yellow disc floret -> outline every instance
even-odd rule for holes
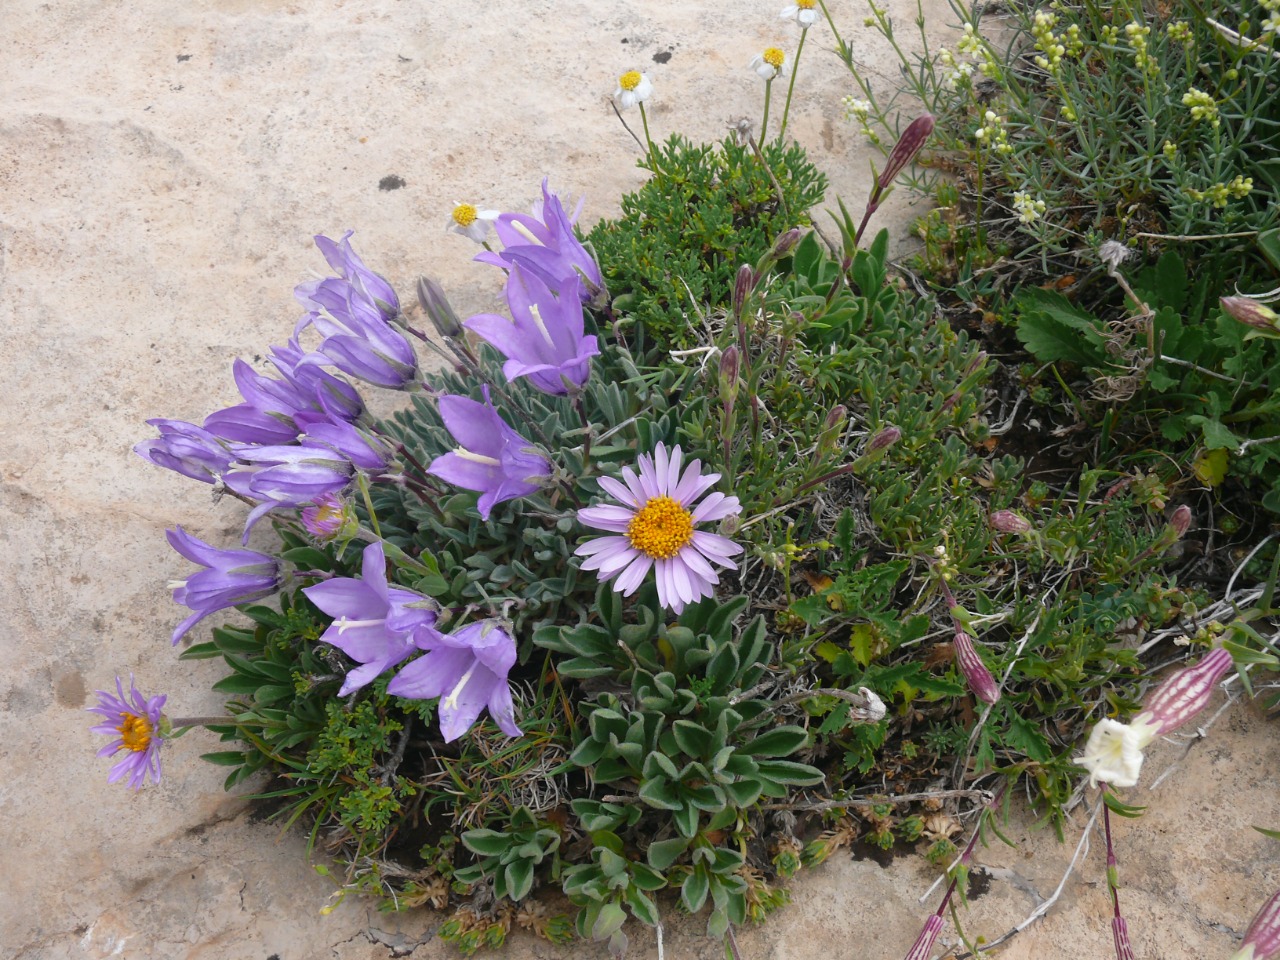
[[[149,720],[145,717],[124,713],[119,729],[123,743],[122,748],[135,752],[141,752],[146,750],[150,744],[152,733],[152,726]]]
[[[816,0],[797,0],[797,5],[799,9],[806,10],[814,9],[816,5]]]
[[[628,524],[626,535],[632,547],[655,559],[668,559],[674,556],[691,541],[693,533],[692,514],[671,497],[660,496],[648,500]]]
[[[478,214],[477,208],[473,205],[464,203],[456,206],[452,213],[453,220],[460,226],[465,228],[471,225],[476,221]]]
[[[785,55],[783,51],[777,48],[771,47],[765,49],[762,54],[763,61],[776,70],[781,69],[785,59]]]
[[[642,73],[633,70],[625,73],[619,77],[618,82],[619,86],[625,91],[633,91],[638,87],[642,80]]]

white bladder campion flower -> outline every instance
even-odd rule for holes
[[[650,97],[653,91],[653,84],[646,75],[638,71],[632,70],[621,75],[618,79],[618,84],[614,93],[614,97],[622,109],[628,109],[644,102]]]
[[[1207,704],[1217,683],[1233,664],[1231,654],[1223,648],[1212,649],[1194,665],[1175,672],[1148,696],[1142,711],[1127,725],[1111,719],[1103,719],[1092,729],[1083,756],[1074,758],[1074,762],[1088,770],[1091,787],[1104,783],[1114,787],[1127,787],[1137,784],[1143,760],[1143,750],[1156,737],[1170,732],[1196,716]]]

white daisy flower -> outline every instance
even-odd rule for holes
[[[498,218],[501,212],[494,210],[482,210],[469,203],[457,203],[446,226],[446,230],[458,233],[478,243],[482,243],[486,240],[491,223]]]
[[[782,10],[780,18],[793,20],[800,26],[802,30],[806,30],[819,21],[820,13],[816,8],[818,0],[796,0],[796,2],[787,6]]]
[[[618,78],[618,86],[614,93],[614,97],[622,109],[628,109],[647,100],[653,92],[653,85],[646,75],[638,71],[633,70],[625,73]]]
[[[749,65],[756,74],[767,81],[785,76],[787,72],[785,54],[780,48],[770,47],[753,57]]]

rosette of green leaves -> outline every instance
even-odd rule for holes
[[[527,807],[519,807],[512,813],[508,829],[498,830],[485,828],[470,830],[461,834],[461,841],[465,847],[480,858],[476,864],[456,870],[453,877],[460,882],[474,884],[483,879],[492,880],[494,896],[519,902],[533,889],[535,870],[550,858],[551,878],[558,879],[560,864],[558,853],[561,840],[559,832],[537,819]]]

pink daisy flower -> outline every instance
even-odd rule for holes
[[[721,475],[717,473],[702,474],[700,460],[695,460],[682,470],[683,454],[678,445],[670,452],[659,442],[653,456],[638,456],[639,477],[631,467],[622,468],[623,481],[601,476],[599,484],[620,505],[608,504],[579,509],[578,517],[582,524],[616,534],[587,540],[574,553],[587,558],[581,569],[596,571],[603,582],[617,577],[612,589],[630,597],[653,568],[655,572],[659,604],[679,614],[687,604],[711,596],[720,576],[712,564],[729,569],[738,569],[731,557],[742,552],[743,547],[720,535],[694,528],[697,524],[717,521],[740,512],[739,499],[714,491],[698,502]]]

